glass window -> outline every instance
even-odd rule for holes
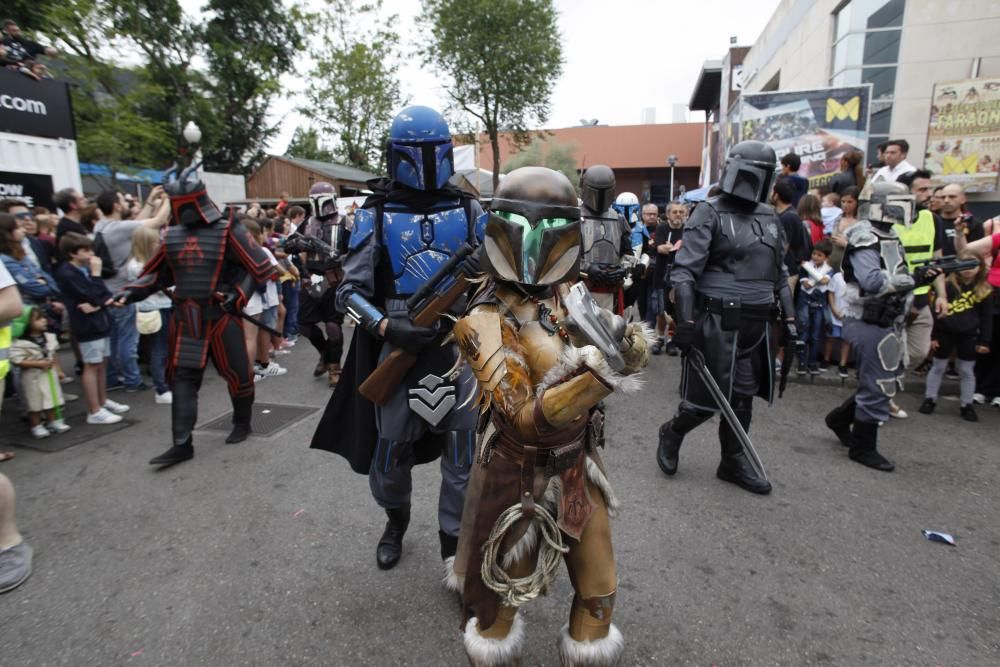
[[[833,56],[832,71],[835,73],[847,67],[854,66],[862,65],[862,57],[865,50],[865,35],[860,33],[853,33],[838,42],[834,47]]]
[[[887,97],[891,99],[894,93],[894,88],[896,73],[896,67],[882,67],[864,68],[862,71],[862,83],[873,83],[872,95],[872,99],[876,100]]]
[[[830,85],[835,87],[840,86],[847,86],[860,84],[862,82],[861,69],[859,68],[850,68],[837,73],[831,78]]]
[[[872,135],[888,135],[890,128],[892,108],[892,104],[882,105],[877,108],[873,103],[870,119],[869,133]]]
[[[883,64],[896,64],[898,59],[901,31],[896,30],[868,32],[864,36],[863,61],[864,65]],[[848,41],[852,38],[861,35],[850,35]]]
[[[866,28],[871,29],[877,28],[898,27],[902,26],[905,4],[905,0],[890,0],[887,2],[881,3],[883,6],[871,12],[866,24]]]

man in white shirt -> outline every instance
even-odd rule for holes
[[[885,165],[877,171],[873,177],[874,182],[880,181],[895,182],[902,175],[916,171],[916,167],[906,160],[909,148],[908,142],[902,138],[886,142],[882,157]]]

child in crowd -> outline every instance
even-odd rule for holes
[[[15,322],[15,336],[20,325],[24,329],[10,347],[10,362],[21,369],[19,388],[27,406],[32,437],[40,439],[71,430],[60,414],[64,403],[59,379],[62,375],[56,356],[59,345],[56,335],[47,332],[48,321],[41,308],[28,306],[24,315]]]
[[[270,360],[271,337],[269,332],[247,321],[243,322],[248,354],[254,363],[255,380],[287,374],[287,369]],[[277,285],[274,281],[269,281],[252,295],[243,311],[272,329],[276,329],[279,300]],[[243,218],[242,223],[269,256],[273,264],[277,267],[278,263],[266,245],[266,237],[262,225],[256,220]]]
[[[948,313],[935,321],[932,337],[933,363],[926,379],[925,398],[918,411],[924,414],[931,414],[935,409],[942,379],[952,352],[957,351],[957,363],[960,380],[960,413],[963,419],[974,422],[979,419],[972,405],[976,384],[974,370],[976,354],[988,354],[992,332],[993,316],[992,288],[987,281],[988,268],[984,262],[978,268],[965,270],[947,277],[946,288],[949,304]],[[959,254],[962,259],[977,258],[976,254],[966,251]]]
[[[797,211],[810,236],[811,244],[814,246],[824,238],[824,227],[819,196],[812,194],[806,194],[800,200]]]
[[[831,236],[837,229],[844,212],[840,207],[840,197],[837,193],[830,192],[822,197],[821,216],[823,224],[824,236]]]
[[[59,251],[68,259],[57,267],[55,277],[63,295],[69,316],[71,330],[78,342],[84,366],[82,376],[83,389],[88,405],[87,424],[105,425],[119,423],[122,419],[120,415],[128,411],[129,406],[107,399],[106,374],[107,359],[110,355],[110,337],[112,322],[108,309],[112,303],[112,296],[101,278],[102,262],[94,253],[91,240],[87,236],[69,231],[59,240]]]
[[[850,346],[843,336],[843,323],[844,313],[847,306],[846,297],[846,283],[842,272],[838,271],[831,276],[827,294],[831,325],[830,332],[826,339],[824,358],[824,365],[829,367],[834,341],[839,342],[839,357],[838,372],[840,378],[848,378],[847,363],[850,351]]]
[[[152,336],[149,354],[149,368],[156,394],[155,400],[157,404],[172,404],[172,393],[167,381],[166,371],[169,341],[169,326],[172,314],[172,300],[166,293],[160,291],[137,303],[137,324],[141,334]],[[147,262],[155,255],[161,242],[159,230],[139,225],[133,233],[131,256],[125,267],[126,276],[130,283],[138,277]]]
[[[820,343],[827,318],[827,293],[832,270],[827,261],[832,251],[831,243],[827,240],[821,239],[814,247],[809,261],[802,263],[799,275],[799,287],[797,309],[800,336],[806,346],[799,358],[798,375],[804,375],[808,369],[809,374],[819,374]]]

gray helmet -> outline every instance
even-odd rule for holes
[[[882,227],[890,227],[895,224],[901,224],[908,227],[912,224],[916,211],[915,198],[906,186],[900,183],[883,181],[873,183],[869,182],[859,195],[859,218],[864,219]]]
[[[745,141],[737,144],[731,149],[723,168],[718,185],[722,192],[747,201],[758,202],[766,201],[774,178],[777,160],[774,150],[765,143],[758,141]]]
[[[585,170],[580,177],[580,197],[585,208],[592,214],[602,214],[608,210],[615,201],[616,193],[615,175],[611,168],[605,165],[593,165]]]
[[[500,280],[527,285],[549,285],[577,278],[582,249],[580,229],[580,211],[573,185],[563,173],[543,167],[532,166],[516,169],[505,176],[494,194],[485,226],[483,269]]]
[[[336,201],[336,191],[333,185],[325,181],[321,181],[313,184],[310,189],[308,195],[314,216],[321,220],[325,220],[337,215],[338,211]]]

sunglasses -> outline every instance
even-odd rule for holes
[[[31,212],[25,211],[26,212],[21,212],[14,214],[14,217],[18,219],[30,219],[34,216]]]

